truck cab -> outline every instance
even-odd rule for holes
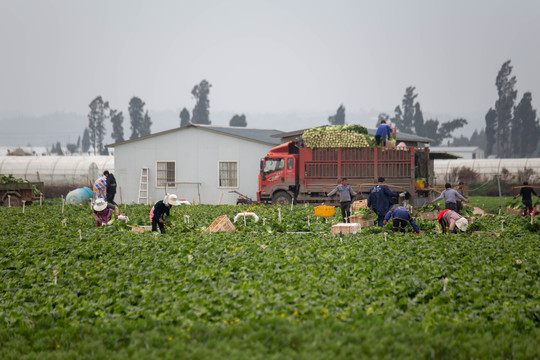
[[[283,204],[292,202],[296,194],[298,181],[298,152],[296,146],[291,143],[286,143],[274,148],[262,159],[260,164],[259,181],[258,201],[267,202],[271,202],[275,204]]]

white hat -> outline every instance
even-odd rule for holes
[[[107,202],[102,198],[98,198],[95,202],[94,206],[94,210],[96,211],[100,211],[104,210],[107,206]]]
[[[468,223],[467,219],[463,218],[461,218],[456,221],[456,226],[462,231],[466,231],[468,227]]]
[[[163,201],[166,204],[173,205],[177,205],[177,196],[174,194],[170,194],[166,195]]]

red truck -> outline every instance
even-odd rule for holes
[[[423,205],[429,201],[429,193],[427,184],[423,183],[417,189],[416,182],[417,178],[429,179],[429,148],[408,146],[392,148],[377,147],[341,148],[325,148],[315,149],[299,146],[298,141],[291,141],[272,148],[261,162],[259,181],[258,201],[277,204],[316,202],[338,202],[338,197],[329,199],[324,195],[337,185],[337,179],[345,177],[360,196],[368,194],[370,189],[377,183],[378,177],[384,177],[391,190],[395,192],[407,192],[410,196],[410,204],[417,207]]]

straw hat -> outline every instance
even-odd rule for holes
[[[100,211],[104,210],[107,206],[107,203],[104,198],[100,198],[95,201],[94,208],[95,211]]]
[[[163,201],[166,204],[173,206],[173,205],[177,205],[177,196],[174,194],[169,194],[167,195],[166,195]]]
[[[456,221],[456,226],[462,231],[466,231],[469,225],[467,219],[463,218],[460,218],[460,219]]]

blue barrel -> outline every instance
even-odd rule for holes
[[[93,194],[91,189],[87,187],[82,187],[71,191],[67,194],[66,199],[66,203],[69,204],[82,204],[85,202],[90,202],[92,199]]]

